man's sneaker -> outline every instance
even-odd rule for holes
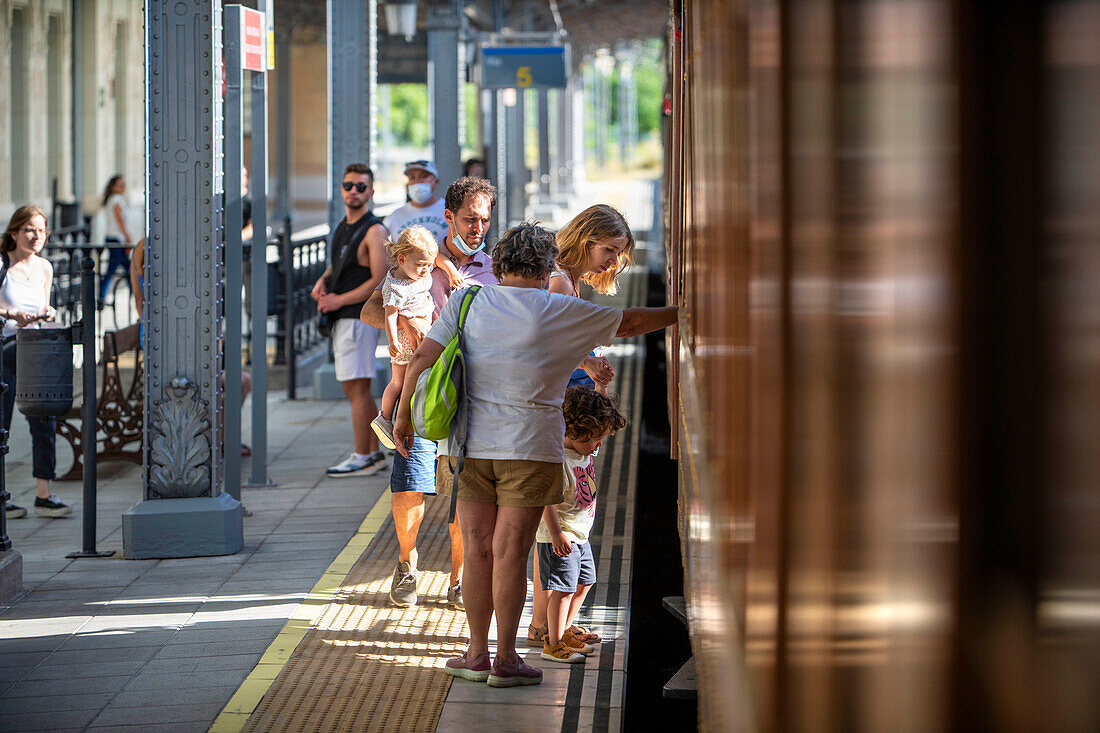
[[[365,476],[372,475],[385,467],[385,456],[380,452],[373,453],[363,457],[353,452],[344,461],[327,469],[325,474],[330,477],[336,477]]]
[[[462,594],[461,583],[461,582],[448,589],[447,597],[447,601],[450,606],[456,610],[463,611],[465,610]]]
[[[417,575],[408,562],[399,562],[395,568],[392,579],[389,595],[391,602],[398,607],[407,607],[416,605],[418,600],[416,589]]]
[[[491,668],[488,650],[472,658],[468,658],[468,653],[464,652],[460,657],[449,659],[445,666],[445,672],[449,675],[476,682],[484,682],[489,677]]]
[[[7,502],[4,507],[6,519],[16,519],[26,517],[28,513],[26,508],[17,505],[11,502]]]
[[[586,659],[585,655],[567,646],[561,641],[552,646],[548,640],[544,644],[541,654],[541,658],[548,661],[571,664],[578,663],[583,663]]]
[[[527,685],[536,685],[541,683],[543,675],[542,671],[526,664],[517,654],[512,661],[505,662],[498,657],[494,662],[486,681],[489,686],[496,687],[509,687]]]
[[[393,436],[393,422],[382,415],[381,410],[372,422],[371,426],[377,436],[380,443],[387,449],[394,450],[396,446]]]
[[[59,517],[71,514],[72,508],[68,505],[64,503],[54,494],[50,494],[47,498],[36,497],[34,505],[36,515],[48,517]]]

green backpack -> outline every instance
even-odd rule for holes
[[[420,374],[411,401],[411,417],[416,434],[422,438],[435,441],[443,440],[449,437],[451,425],[466,400],[465,365],[461,345],[466,319],[470,305],[481,287],[476,285],[468,288],[463,292],[457,331],[433,366]],[[461,419],[460,440],[464,446],[465,430],[465,420]],[[465,409],[461,416],[465,418]]]

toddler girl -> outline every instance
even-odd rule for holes
[[[406,369],[418,345],[411,335],[397,325],[399,314],[408,318],[431,318],[434,306],[430,291],[433,279],[431,274],[438,256],[438,246],[432,234],[422,226],[410,226],[402,231],[396,242],[388,242],[387,247],[393,267],[386,275],[382,288],[382,297],[385,315],[385,326],[391,359],[392,377],[383,394],[380,413],[372,422],[372,427],[385,447],[394,450],[392,415],[399,401]]]

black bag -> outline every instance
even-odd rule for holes
[[[316,328],[319,334],[325,338],[330,338],[335,321],[331,318],[329,313],[318,313],[316,324]]]
[[[347,244],[340,260],[333,265],[333,270],[329,276],[329,283],[335,283],[339,281],[339,277],[351,258],[357,256],[358,245],[367,231],[360,232],[364,225],[369,223],[372,218],[369,214],[361,218],[354,226],[348,235]],[[329,313],[318,312],[315,326],[318,332],[323,338],[330,338],[336,319]]]

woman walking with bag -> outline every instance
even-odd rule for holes
[[[41,322],[53,320],[56,311],[49,304],[53,275],[52,263],[39,255],[47,239],[46,217],[38,207],[29,205],[18,209],[11,218],[0,246],[0,315],[4,320],[3,376],[7,386],[3,399],[3,428],[10,430],[14,407],[16,386],[16,360],[15,333],[18,328],[40,327]],[[50,481],[55,478],[55,419],[27,416],[32,440],[33,474],[36,480],[37,496],[34,503],[35,513],[40,516],[59,517],[71,513],[72,509],[50,492]],[[26,509],[9,502],[5,507],[7,518],[26,517]]]
[[[558,253],[553,234],[534,224],[522,224],[508,231],[493,250],[493,272],[501,284],[483,286],[468,306],[462,343],[466,372],[466,459],[458,478],[457,505],[464,546],[463,593],[471,637],[467,652],[446,664],[448,674],[501,687],[540,684],[543,672],[525,664],[515,651],[516,634],[526,595],[526,562],[544,506],[560,503],[563,498],[564,421],[561,406],[569,376],[585,354],[614,337],[630,337],[669,326],[676,321],[677,308],[632,308],[621,311],[545,290]],[[413,431],[410,419],[410,401],[420,374],[433,365],[457,331],[462,297],[449,299],[408,366],[393,433],[399,451],[405,456]],[[441,443],[436,488],[439,494],[451,494],[453,456],[457,455],[455,420],[448,443]],[[487,635],[494,612],[497,620],[496,660],[490,665]]]

